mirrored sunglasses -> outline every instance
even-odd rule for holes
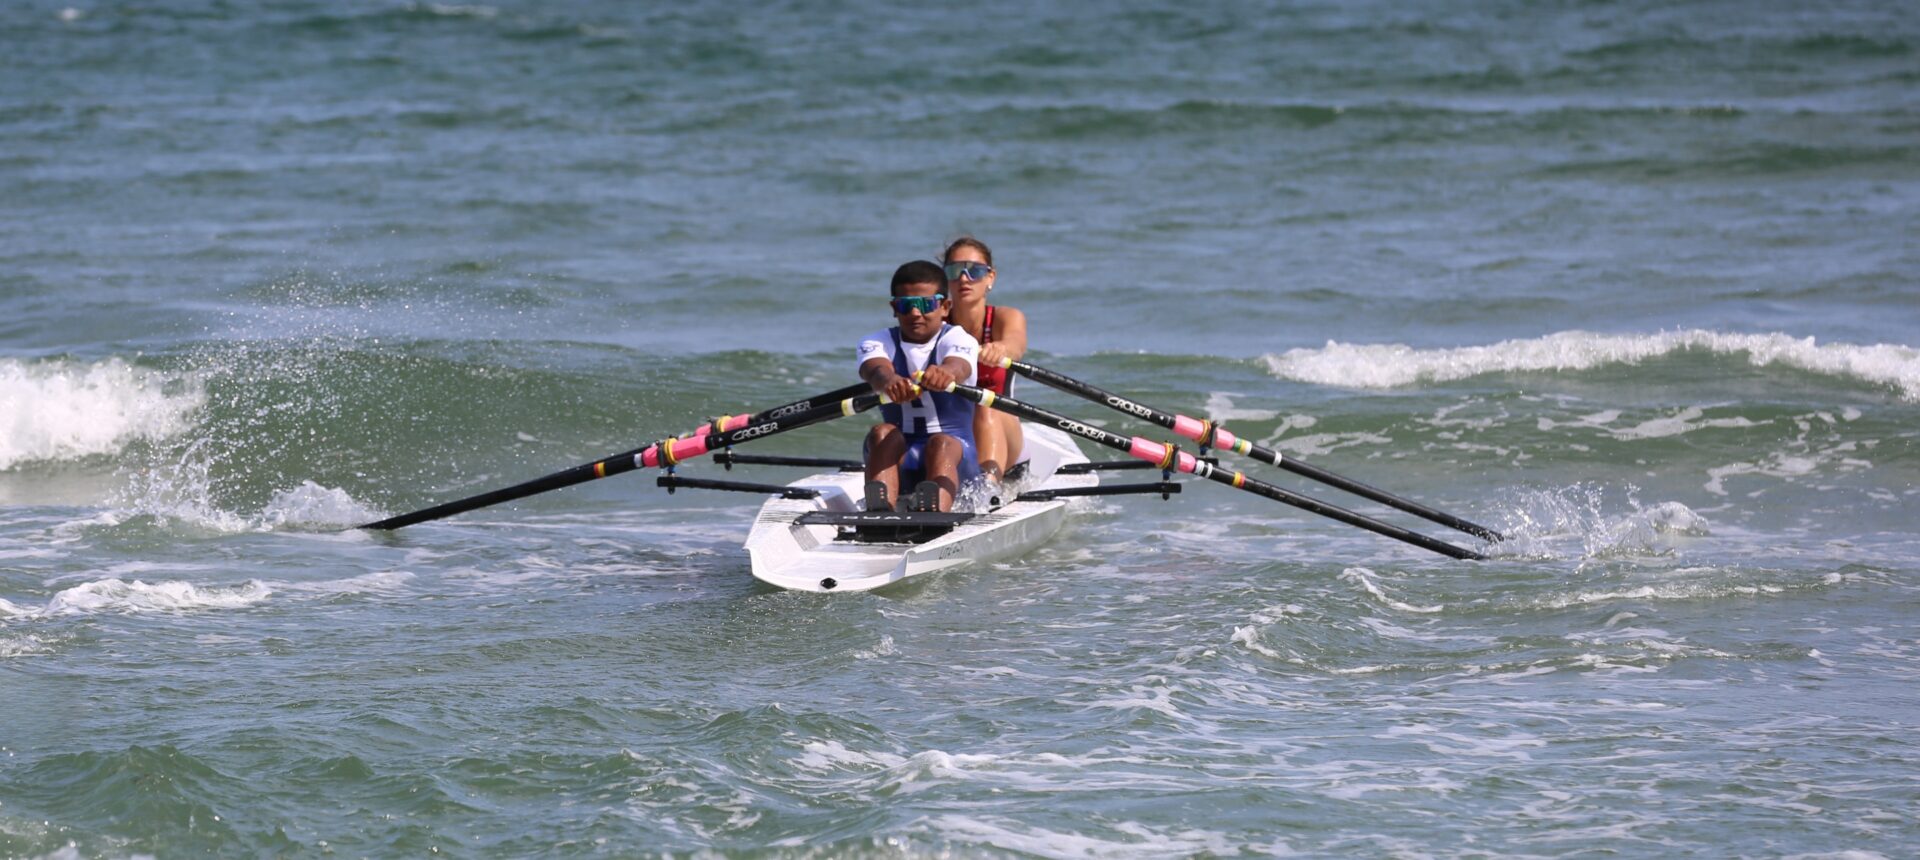
[[[890,305],[894,314],[904,316],[916,310],[925,315],[933,313],[946,298],[945,293],[928,296],[916,296],[894,297],[890,299]]]
[[[993,268],[988,264],[976,262],[949,262],[944,265],[944,272],[948,280],[959,280],[963,278],[979,282],[993,272]]]

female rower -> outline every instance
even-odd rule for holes
[[[991,251],[982,241],[966,235],[950,243],[941,257],[952,307],[948,322],[959,326],[980,343],[977,385],[1001,395],[1011,394],[1012,373],[998,364],[1003,359],[1021,360],[1027,348],[1027,328],[1024,313],[1010,307],[988,305],[987,298],[996,278]],[[981,471],[997,482],[1022,459],[1023,437],[1020,423],[1013,415],[988,408],[977,409],[974,418],[974,439]]]

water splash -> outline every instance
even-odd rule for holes
[[[1642,505],[1637,498],[1637,487],[1610,488],[1588,482],[1562,487],[1521,493],[1506,518],[1502,529],[1509,539],[1493,547],[1496,554],[1505,556],[1590,559],[1670,553],[1679,538],[1709,536],[1708,521],[1682,503],[1671,501]]]
[[[324,487],[311,481],[303,481],[300,486],[277,493],[259,517],[260,527],[269,530],[330,530],[349,527],[383,518],[385,514],[358,501],[342,489]]]
[[[196,381],[199,407],[192,433],[155,439],[127,448],[121,468],[122,487],[106,499],[115,520],[149,516],[166,524],[222,533],[343,527],[379,518],[378,513],[344,492],[311,479],[315,471],[340,479],[351,476],[326,465],[330,434],[353,438],[365,435],[364,415],[350,414],[352,400],[376,374],[364,361],[356,361],[360,348],[352,337],[323,335],[294,340],[225,342],[196,349],[184,357]]]

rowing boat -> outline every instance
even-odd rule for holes
[[[1233,435],[1214,423],[1162,412],[1060,374],[1012,360],[1001,365],[1135,417],[1148,418],[1198,442],[1199,456],[1145,437],[1121,435],[976,387],[951,383],[949,392],[1023,420],[1030,459],[1023,479],[1004,491],[1012,499],[982,512],[869,512],[861,510],[864,488],[861,463],[814,458],[735,455],[733,446],[860,413],[887,401],[886,393],[870,391],[864,382],[748,415],[721,416],[685,434],[509,486],[365,524],[360,529],[392,530],[643,468],[662,468],[656,484],[671,492],[686,487],[769,495],[745,543],[755,578],[789,590],[861,592],[932,571],[1019,554],[1047,540],[1064,520],[1065,496],[1153,493],[1167,499],[1182,488],[1169,480],[1176,473],[1189,474],[1323,516],[1456,559],[1485,560],[1486,556],[1218,466],[1205,452],[1213,446],[1258,459],[1447,526],[1497,542],[1499,532],[1297,461]],[[830,467],[841,471],[816,474],[782,486],[676,475],[677,465],[708,454],[731,470],[734,464]],[[1158,468],[1159,482],[1102,485],[1093,472],[1121,468]],[[1128,454],[1130,460],[1090,464],[1077,446],[1076,437]]]
[[[1013,499],[982,513],[868,512],[861,510],[864,477],[859,472],[818,473],[792,482],[787,487],[816,492],[811,498],[772,498],[764,504],[745,542],[753,577],[780,588],[804,591],[866,591],[930,572],[1022,554],[1048,540],[1062,525],[1067,502],[1047,492],[1097,486],[1097,473],[1060,471],[1063,466],[1088,462],[1070,435],[1054,428],[1033,426],[1026,429],[1027,474],[1007,488]]]

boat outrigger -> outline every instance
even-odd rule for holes
[[[974,510],[919,512],[862,510],[862,465],[855,461],[737,454],[732,446],[871,409],[887,399],[861,383],[750,415],[721,416],[686,434],[509,487],[366,524],[360,528],[390,530],[645,467],[664,468],[656,483],[672,492],[682,488],[736,491],[768,495],[744,543],[754,578],[781,588],[810,591],[862,591],[960,565],[1017,556],[1047,541],[1062,525],[1067,497],[1151,492],[1167,498],[1182,488],[1171,477],[1183,472],[1315,513],[1457,559],[1485,559],[1484,555],[1222,468],[1207,453],[1214,448],[1254,458],[1491,542],[1504,539],[1494,530],[1303,463],[1237,437],[1212,422],[1160,411],[1033,364],[1005,361],[1012,371],[1132,416],[1154,422],[1196,442],[1197,453],[1139,436],[1126,437],[980,388],[956,384],[948,390],[981,406],[1008,412],[1024,420],[1028,457],[1012,472],[1002,494]],[[829,469],[779,486],[677,475],[677,465],[710,452],[729,470],[735,465],[811,466]],[[1097,472],[1125,468],[1159,469],[1161,481],[1102,485]],[[1130,454],[1132,461],[1090,463],[1075,439],[1089,441]]]

